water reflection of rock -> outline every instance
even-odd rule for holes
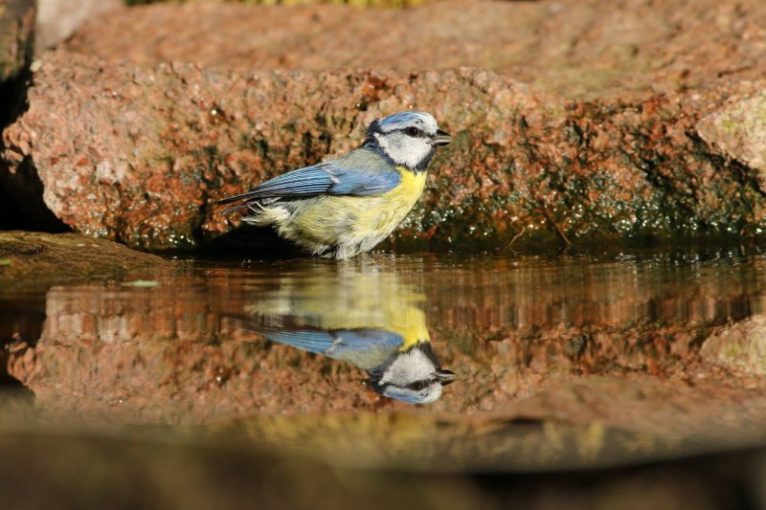
[[[701,350],[702,356],[709,362],[743,371],[747,373],[762,376],[766,375],[766,317],[758,316],[751,319],[733,325],[715,332],[705,343]]]
[[[766,266],[760,258],[749,264],[705,263],[663,259],[589,264],[573,258],[555,264],[533,259],[521,261],[511,259],[497,261],[483,270],[457,270],[444,272],[439,287],[450,287],[448,294],[433,287],[433,277],[427,286],[429,302],[447,312],[439,323],[449,322],[451,326],[489,328],[501,326],[508,331],[533,335],[539,330],[558,327],[604,326],[618,328],[628,328],[644,323],[709,325],[737,321],[764,310],[764,278],[761,273]]]
[[[581,264],[574,260],[555,265],[538,261],[497,261],[451,267],[432,264],[425,259],[380,259],[378,264],[275,266],[264,272],[215,269],[165,279],[157,289],[89,286],[55,288],[47,294],[45,326],[39,342],[10,353],[10,373],[34,391],[42,410],[96,414],[113,421],[146,422],[199,422],[253,414],[309,413],[371,408],[377,404],[373,394],[362,390],[362,374],[355,367],[272,343],[242,329],[240,319],[246,307],[269,306],[267,296],[287,296],[311,280],[338,286],[345,280],[378,273],[383,282],[394,272],[401,288],[423,289],[430,332],[443,365],[456,371],[461,381],[430,409],[437,412],[500,412],[504,415],[524,414],[529,398],[537,402],[536,414],[557,413],[546,392],[577,381],[586,384],[594,376],[615,378],[643,387],[648,380],[661,386],[661,391],[648,394],[640,406],[648,424],[654,416],[673,416],[660,402],[680,385],[699,385],[707,402],[735,407],[746,402],[758,413],[763,377],[710,361],[699,352],[708,337],[728,330],[727,323],[763,311],[762,261],[730,265],[646,263]],[[578,398],[577,421],[596,415],[606,423],[616,423],[620,408],[624,386],[597,386],[604,398],[595,403]],[[716,406],[693,400],[689,392],[689,420],[715,413]],[[354,304],[353,300],[327,302],[339,310]]]

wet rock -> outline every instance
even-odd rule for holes
[[[11,170],[0,174],[0,184],[22,196],[27,179],[18,172],[26,164],[42,182],[45,205],[64,223],[81,232],[144,248],[193,247],[212,243],[238,225],[212,203],[218,198],[246,190],[268,177],[349,150],[360,142],[365,126],[377,116],[414,106],[432,112],[455,137],[455,143],[434,159],[425,196],[397,237],[401,242],[492,247],[560,239],[570,242],[650,236],[659,237],[759,233],[766,224],[766,211],[754,170],[721,157],[694,132],[699,119],[717,110],[734,91],[756,90],[763,82],[725,85],[686,92],[646,93],[627,98],[576,100],[549,94],[494,73],[477,69],[401,74],[393,72],[291,72],[262,70],[246,73],[178,64],[144,68],[128,64],[110,65],[93,58],[60,52],[47,56],[34,80],[29,111],[4,133],[4,158]]]
[[[37,0],[38,7],[36,37],[36,46],[39,51],[54,46],[68,37],[87,19],[95,14],[111,11],[122,6],[122,0],[78,0],[74,2],[70,0]],[[100,18],[108,23],[114,22],[118,17],[113,11],[108,18]]]
[[[15,287],[34,288],[43,288],[58,283],[80,281],[87,279],[111,279],[123,277],[129,272],[154,268],[170,268],[170,263],[157,256],[133,251],[115,243],[74,234],[53,234],[9,231],[0,233],[0,288],[7,291]]]

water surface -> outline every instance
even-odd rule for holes
[[[377,462],[432,465],[447,455],[455,465],[497,465],[522,467],[605,462],[758,442],[766,412],[766,361],[764,308],[766,259],[763,255],[711,249],[589,256],[532,257],[397,255],[377,254],[346,262],[301,259],[284,261],[178,261],[178,269],[137,275],[129,280],[53,287],[44,293],[5,292],[0,303],[8,378],[31,392],[35,412],[47,420],[73,419],[124,426],[183,426],[208,435],[330,456],[352,463]]]

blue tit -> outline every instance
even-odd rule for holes
[[[329,275],[327,266],[316,266],[309,275],[299,276],[287,274],[279,279],[279,288],[259,291],[257,300],[245,307],[246,319],[253,329],[272,341],[349,363],[366,371],[372,388],[384,396],[412,403],[431,403],[441,396],[443,387],[455,379],[455,373],[442,368],[432,349],[425,314],[422,308],[425,296],[409,284],[401,282],[398,273],[382,273],[375,267],[355,266],[339,265]]]
[[[427,168],[437,147],[451,143],[451,136],[439,128],[433,116],[424,112],[400,112],[372,122],[360,147],[336,159],[291,171],[267,181],[247,193],[222,199],[220,203],[243,202],[227,210],[245,210],[244,222],[258,226],[273,226],[278,234],[313,254],[329,258],[346,259],[370,250],[389,235],[409,213],[424,190]]]
[[[350,363],[365,370],[369,377],[370,386],[379,393],[390,398],[416,404],[424,404],[433,402],[440,398],[444,386],[454,381],[455,376],[454,372],[441,368],[438,360],[432,350],[430,342],[427,338],[410,341],[395,332],[377,329],[359,330],[266,330],[262,332],[269,340]]]

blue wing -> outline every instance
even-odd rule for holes
[[[401,176],[393,168],[381,171],[367,171],[354,168],[344,168],[333,162],[327,162],[295,170],[276,177],[263,183],[249,192],[223,199],[218,203],[227,203],[243,200],[260,200],[272,198],[306,198],[323,194],[362,196],[377,196],[385,193],[396,187],[401,181]]]
[[[302,350],[333,357],[341,357],[352,351],[362,351],[377,348],[389,348],[393,351],[401,345],[404,339],[399,335],[385,330],[373,329],[358,329],[356,330],[275,330],[263,331],[264,336],[273,341],[294,347]]]

